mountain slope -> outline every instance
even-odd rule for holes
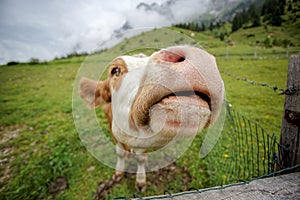
[[[260,5],[265,1],[257,0],[211,0],[206,12],[200,17],[200,21],[214,21],[212,22],[221,21],[225,21],[232,20],[236,13],[248,9],[250,5],[254,3],[258,5]]]

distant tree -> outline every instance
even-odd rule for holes
[[[255,4],[251,4],[248,10],[248,14],[250,18],[254,18],[257,14],[257,8]]]
[[[38,58],[32,58],[29,60],[29,64],[39,64],[40,62]]]
[[[179,28],[183,28],[183,24],[181,23],[177,24],[174,25],[174,26]]]
[[[194,23],[194,27],[195,25],[194,30],[194,31],[199,32],[199,27],[198,23]]]
[[[289,1],[288,10],[288,11],[292,11],[293,9],[292,3],[290,2]]]
[[[287,39],[284,39],[282,42],[283,47],[286,48],[289,46],[292,46],[291,41]]]
[[[273,42],[273,46],[281,46],[281,40],[276,38],[274,38]]]
[[[264,4],[263,5],[261,15],[264,16],[268,14],[273,12],[276,8],[276,6],[274,1],[278,1],[276,0],[265,0]]]
[[[206,30],[206,26],[205,26],[204,22],[202,22],[201,29],[203,31],[205,31]]]
[[[180,23],[175,25],[175,27],[177,27],[181,28],[195,31],[199,31],[199,25],[197,23],[193,22],[188,22],[190,23]]]
[[[240,13],[237,13],[234,18],[232,24],[232,32],[234,32],[241,28],[243,24],[242,22],[241,15]]]
[[[285,7],[287,3],[286,0],[279,0],[279,7],[280,15],[284,15],[285,11]]]
[[[214,28],[213,22],[211,22],[209,26],[209,30],[212,31]]]
[[[272,47],[272,45],[271,41],[269,37],[267,37],[264,41],[264,43],[265,47],[270,48]]]
[[[282,22],[282,18],[281,15],[283,15],[285,11],[286,1],[287,0],[265,0],[264,4],[263,5],[261,15],[264,16],[264,21],[269,21],[270,24],[276,26],[281,26]]]
[[[223,41],[224,41],[225,37],[225,35],[222,31],[220,35],[220,40]]]
[[[67,53],[67,58],[70,58],[79,56],[79,53],[76,51],[74,51],[72,52],[68,54]]]
[[[241,14],[241,21],[243,24],[249,21],[250,18],[249,11],[246,11],[244,8]]]
[[[283,22],[282,17],[279,15],[275,15],[271,20],[271,24],[275,26],[281,26],[282,22]]]
[[[252,26],[255,27],[262,25],[261,24],[260,16],[257,14],[255,14],[252,19]]]
[[[7,67],[8,66],[18,65],[20,63],[15,61],[11,61],[7,63]]]
[[[192,22],[188,24],[188,29],[191,30],[195,30],[195,24],[196,23]]]
[[[218,21],[215,26],[216,28],[220,28],[221,26],[221,25],[220,21]]]
[[[244,24],[246,22],[251,22],[252,26],[252,27],[256,27],[261,25],[260,17],[261,15],[260,16],[261,11],[260,10],[260,6],[259,8],[256,4],[252,3],[254,4],[251,4],[246,14],[247,14],[248,20],[247,18],[245,22],[244,20]]]
[[[269,32],[269,29],[267,25],[264,25],[264,28],[267,33]]]

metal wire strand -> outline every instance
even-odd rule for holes
[[[281,93],[280,94],[284,92],[286,90],[281,88],[280,87],[279,89],[277,85],[273,86],[269,84],[256,82],[245,77],[241,78],[224,70],[220,70],[220,72],[224,74],[237,80],[245,81],[246,82],[250,84],[260,86],[269,88],[273,90],[275,91],[273,92],[281,91]]]

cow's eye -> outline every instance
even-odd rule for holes
[[[118,67],[116,67],[111,70],[111,75],[114,75],[119,76],[121,72],[120,68]]]

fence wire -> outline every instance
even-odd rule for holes
[[[166,190],[164,196],[144,198],[135,193],[133,198],[146,199],[162,199],[196,193],[220,189],[249,183],[250,181],[265,177],[274,176],[280,173],[291,170],[300,168],[300,164],[295,167],[281,170],[276,172],[279,168],[278,163],[278,149],[282,148],[286,148],[278,143],[275,134],[269,134],[262,126],[255,122],[248,119],[243,115],[235,110],[230,103],[225,102],[227,109],[227,114],[222,134],[214,149],[209,154],[209,155],[199,162],[206,162],[209,167],[207,180],[203,180],[207,185],[207,189],[196,189],[191,186],[191,191],[184,192],[177,194],[173,194]],[[116,199],[128,199],[125,197],[120,197]]]
[[[220,70],[220,72],[224,74],[237,80],[246,82],[250,84],[259,86],[266,87],[271,89],[275,92],[279,91],[280,93],[280,94],[286,90],[282,88],[279,88],[279,87],[275,85],[271,85],[266,83],[262,83],[256,82],[245,77],[239,77],[231,73],[224,70]]]
[[[277,159],[277,143],[275,134],[271,135],[261,126],[257,123],[250,120],[232,108],[231,104],[227,103],[227,114],[225,123],[221,138],[220,139],[215,147],[210,154],[210,155],[205,158],[211,167],[210,171],[211,171],[210,185],[223,185],[238,182],[241,180],[251,180],[252,178],[262,176],[274,172],[275,170]],[[220,169],[214,168],[214,166],[222,166]]]

